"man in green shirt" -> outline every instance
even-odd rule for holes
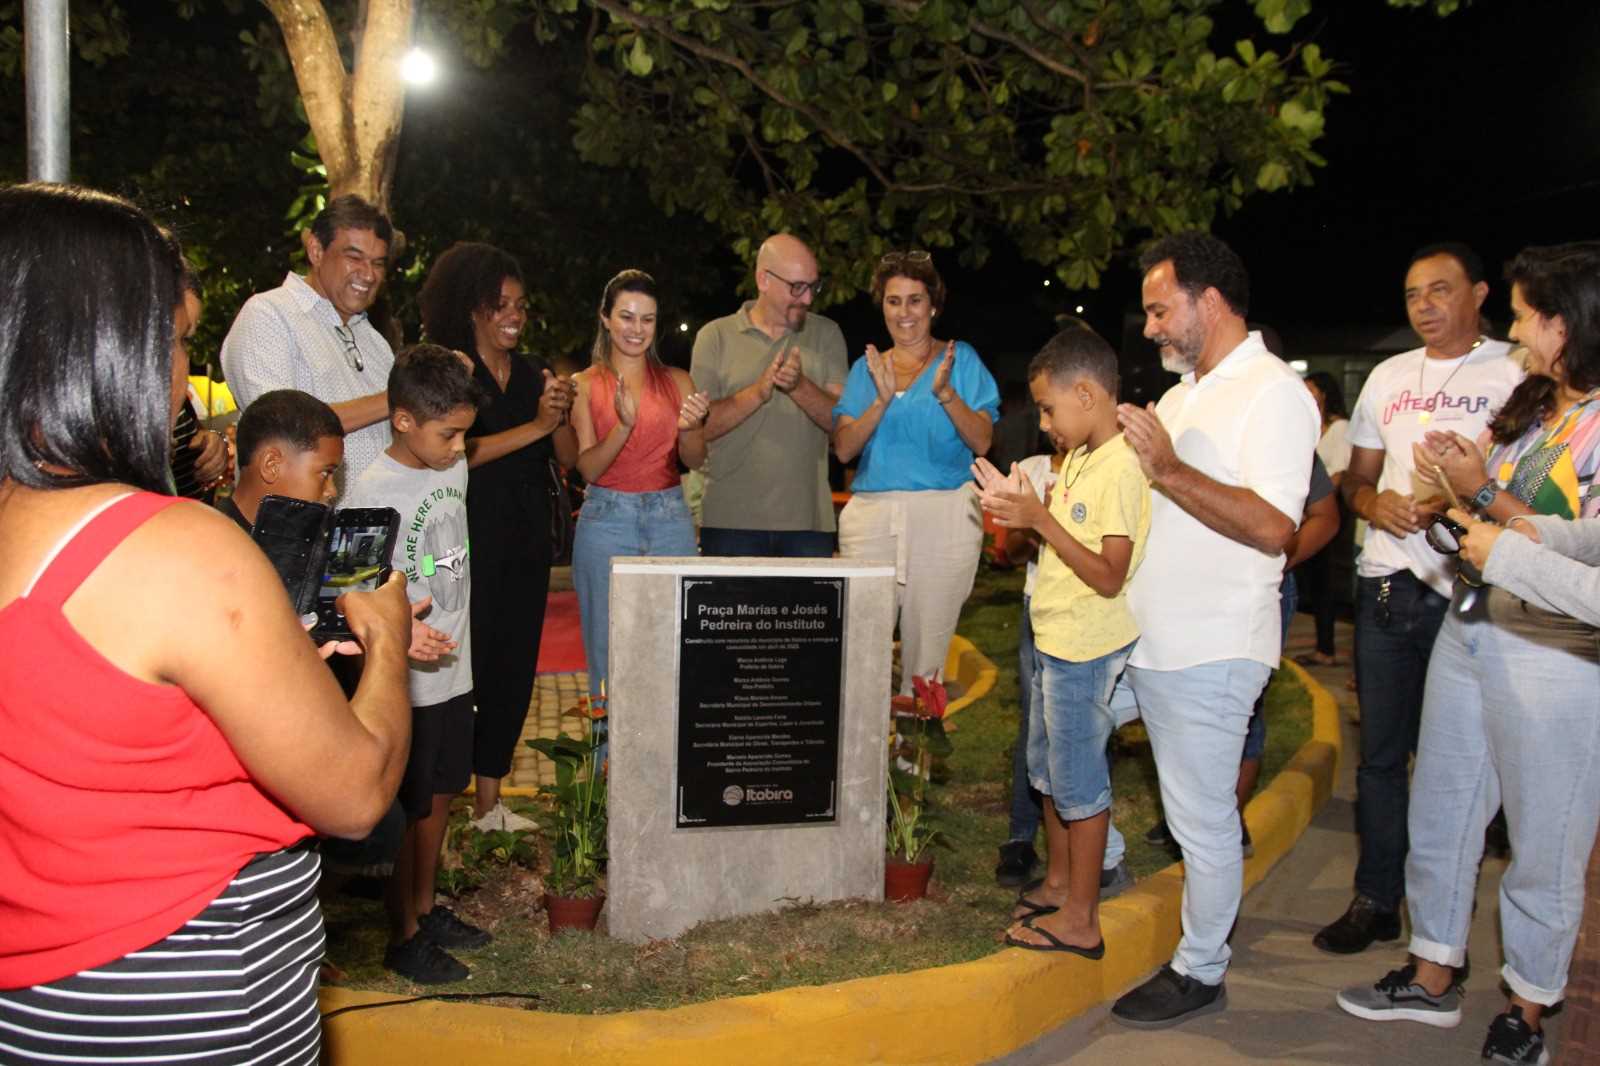
[[[777,234],[763,242],[754,267],[758,296],[732,314],[708,323],[696,335],[690,372],[697,386],[713,399],[704,432],[709,445],[700,547],[705,555],[829,557],[833,551],[835,521],[827,475],[832,412],[846,377],[847,363],[843,334],[834,322],[808,310],[822,283],[815,258],[803,242],[788,234]]]

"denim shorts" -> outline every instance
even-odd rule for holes
[[[1135,645],[1131,643],[1099,658],[1083,662],[1069,662],[1035,649],[1035,668],[1029,707],[1028,766],[1031,785],[1052,801],[1062,821],[1080,821],[1110,809],[1111,797],[1107,744],[1116,724],[1111,707],[1111,696]]]

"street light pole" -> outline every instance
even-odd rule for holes
[[[28,156],[28,175],[31,180],[61,182],[69,181],[69,91],[70,87],[68,9],[67,0],[24,0],[24,37]]]

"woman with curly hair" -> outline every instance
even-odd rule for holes
[[[463,352],[472,359],[475,379],[490,399],[479,411],[467,439],[469,478],[467,508],[475,581],[471,607],[474,689],[477,707],[473,757],[475,780],[474,825],[483,830],[527,830],[536,824],[508,810],[500,799],[501,780],[508,774],[531,702],[550,576],[552,459],[569,468],[576,464],[575,438],[566,420],[573,393],[570,383],[555,376],[546,362],[517,352],[529,316],[525,285],[518,262],[505,251],[485,243],[459,242],[437,258],[419,295],[424,331],[430,341]]]

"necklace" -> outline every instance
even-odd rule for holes
[[[1085,447],[1082,451],[1082,459],[1078,467],[1077,472],[1067,477],[1071,456],[1067,456],[1063,461],[1060,477],[1066,482],[1062,487],[1062,491],[1069,494],[1072,487],[1081,477],[1092,457],[1092,451]]]
[[[935,347],[930,343],[926,353],[916,361],[915,365],[908,370],[903,369],[898,362],[895,362],[895,368],[914,375],[921,371],[927,365],[931,358]],[[890,349],[890,354],[892,359],[898,352],[898,347]]]
[[[1418,413],[1418,423],[1425,426],[1432,421],[1432,413],[1437,400],[1453,378],[1466,363],[1472,352],[1484,343],[1485,339],[1481,334],[1458,360],[1455,366],[1435,391],[1428,395],[1422,410]],[[1424,392],[1424,375],[1429,361],[1426,352],[1419,366],[1418,398],[1421,398]]]
[[[485,359],[484,364],[499,387],[503,392],[508,382],[511,370],[510,356],[507,355],[503,370],[492,365]]]

